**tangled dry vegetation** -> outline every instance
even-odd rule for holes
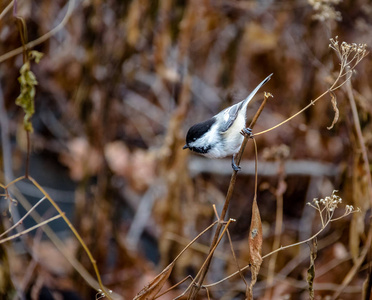
[[[69,299],[370,299],[372,283],[371,254],[372,228],[370,220],[372,201],[371,160],[372,134],[372,92],[369,82],[372,66],[368,53],[372,40],[372,5],[368,1],[332,0],[284,1],[173,1],[169,0],[103,1],[43,1],[0,1],[0,114],[2,167],[0,175],[2,221],[0,227],[0,295],[8,299],[44,299],[49,296]],[[262,92],[247,110],[254,138],[245,138],[237,160],[242,168],[239,173],[231,171],[230,160],[209,160],[194,156],[182,149],[187,128],[245,97],[253,87],[270,73],[275,73]]]

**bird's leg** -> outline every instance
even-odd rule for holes
[[[249,128],[243,128],[240,133],[244,136],[249,138],[253,138],[252,130]],[[233,170],[237,171],[241,170],[241,167],[237,166],[234,159],[235,157],[235,153],[232,157],[232,166]]]
[[[235,155],[235,153],[232,157],[232,167],[234,171],[238,171],[241,170],[241,167],[237,166],[234,159]]]
[[[253,138],[253,134],[251,129],[249,128],[243,128],[240,133],[244,136],[245,136],[249,138]]]
[[[240,133],[244,136],[249,138],[253,138],[252,130],[249,128],[243,128]],[[238,171],[242,169],[238,165],[237,166],[234,159],[235,157],[235,153],[232,157],[232,167],[234,171]]]

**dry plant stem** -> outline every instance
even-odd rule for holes
[[[206,291],[207,295],[207,299],[210,300],[210,297],[208,288],[204,287],[203,287]]]
[[[8,229],[1,234],[0,233],[0,238],[15,228],[20,225],[27,216],[30,215],[33,210],[47,198],[45,197],[44,197],[41,199],[29,210],[27,212],[21,219]]]
[[[6,192],[7,193],[9,192],[7,191],[10,186],[26,178],[24,177],[26,176],[22,176],[20,177],[19,177],[15,179],[6,185],[2,185],[0,182],[0,187],[4,189]]]
[[[44,221],[23,231],[9,237],[4,239],[0,240],[0,244],[11,240],[21,236],[27,233],[44,225],[59,218],[64,217],[64,213],[63,213],[61,214],[60,214]]]
[[[239,274],[243,281],[247,289],[248,285],[248,284],[242,272],[237,259],[236,256],[233,246],[231,238],[229,231],[230,230],[227,230],[227,234],[230,246],[231,251],[233,255],[234,261],[237,267]]]
[[[245,279],[243,273],[242,275],[241,270],[237,259],[236,256],[233,246],[231,238],[231,236],[228,229],[226,231],[228,238],[230,247],[234,260],[235,263],[242,279],[247,287],[248,287],[248,285]],[[216,207],[213,203],[213,208],[216,216],[219,221],[220,219],[220,218],[216,209]],[[208,291],[208,290],[206,287],[205,289]]]
[[[205,270],[207,264],[209,264],[215,250],[220,242],[230,223],[236,220],[230,219],[225,225],[225,227],[218,239],[215,245],[211,250],[195,278],[188,287],[182,294],[175,298],[174,299],[174,300],[178,299],[183,296],[193,287],[198,287],[198,292],[202,286],[199,286],[198,283],[196,283],[197,278],[200,278],[201,273]],[[223,224],[223,222],[218,222],[218,224]]]
[[[11,10],[11,9],[13,5],[14,1],[15,0],[12,0],[0,14],[0,21],[6,14],[7,13]]]
[[[190,242],[184,248],[169,265],[165,268],[164,269],[158,276],[167,271],[168,269],[168,267],[176,262],[181,255],[198,239],[206,232],[212,228],[212,227],[218,223],[218,220],[217,220],[210,225],[200,233]],[[159,295],[158,295],[154,298],[156,299],[167,293],[176,287],[181,284],[189,278],[191,278],[191,279],[193,283],[193,279],[191,276],[187,276],[186,278],[174,285],[170,288],[165,291]]]
[[[30,42],[25,45],[27,49],[30,49],[44,42],[50,38],[54,35],[59,31],[64,28],[72,13],[75,5],[75,0],[70,0],[68,4],[67,10],[66,14],[61,22],[54,28],[50,31],[43,35],[37,39]],[[0,56],[0,63],[6,60],[23,52],[23,46],[20,47],[11,51]],[[3,13],[0,15],[2,18],[3,14]]]
[[[194,299],[199,291],[203,283],[209,267],[212,257],[212,255],[209,255],[206,261],[201,270],[195,278],[194,281],[197,280],[197,284],[193,286],[190,292],[188,299]],[[221,221],[223,221],[225,218],[234,189],[237,175],[237,171],[233,170],[227,194],[223,208],[220,217]],[[259,109],[255,115],[249,127],[252,130],[265,105],[269,97],[269,95],[265,93],[264,99]],[[210,247],[210,252],[212,254],[217,244],[218,239],[223,225],[220,221],[217,226],[215,234]],[[248,141],[248,137],[245,135],[243,142],[239,151],[235,158],[237,165],[239,166],[243,152]]]
[[[41,227],[48,237],[54,244],[60,252],[67,260],[73,267],[84,279],[92,288],[98,290],[100,287],[99,283],[94,279],[91,275],[81,264],[74,256],[68,254],[64,249],[64,245],[63,243],[49,226],[46,224],[45,226]],[[8,188],[26,177],[22,176],[17,178],[6,185],[0,183],[0,187],[4,189],[6,195],[1,195],[9,198],[10,196],[8,192]],[[32,207],[27,200],[23,197],[21,193],[18,192],[17,199],[27,211],[32,210]],[[31,214],[32,218],[38,223],[42,222],[38,213],[34,209]],[[117,298],[120,298],[120,295],[116,295]]]
[[[280,245],[280,239],[282,231],[283,217],[283,195],[284,189],[281,188],[281,185],[284,184],[284,163],[282,160],[281,165],[281,171],[279,175],[279,181],[277,190],[275,191],[276,197],[276,212],[275,233],[274,240],[273,244],[272,249],[277,249]],[[270,259],[268,269],[267,283],[267,287],[271,287],[273,283],[274,276],[277,256],[276,252]],[[272,290],[267,288],[266,290],[269,296]]]
[[[2,153],[3,167],[5,182],[11,181],[14,177],[12,167],[12,153],[9,132],[9,121],[5,107],[5,104],[3,92],[1,85],[0,86],[0,116],[1,138],[1,145]]]
[[[348,286],[352,279],[359,270],[362,264],[370,249],[372,241],[372,223],[371,221],[369,228],[369,230],[368,237],[359,257],[356,261],[353,266],[345,277],[341,285],[336,291],[334,295],[333,295],[331,299],[333,300],[338,299],[343,290]]]
[[[263,259],[269,256],[274,254],[275,253],[285,249],[303,244],[308,242],[315,238],[327,227],[329,223],[336,220],[337,219],[331,220],[333,219],[328,219],[327,221],[318,232],[311,237],[303,241],[292,244],[286,246],[282,246],[279,248],[263,256],[262,259]]]
[[[346,85],[346,89],[350,104],[354,121],[355,130],[359,143],[361,150],[366,174],[368,182],[369,196],[372,204],[372,182],[368,159],[367,150],[365,146],[365,143],[360,125],[357,109],[352,89],[352,86],[350,80]],[[359,257],[352,268],[345,277],[342,283],[342,287],[333,295],[332,299],[336,299],[341,293],[358,271],[360,266],[364,260],[370,250],[372,239],[372,225],[370,225],[367,240],[363,248]]]
[[[258,183],[258,153],[257,146],[255,138],[252,138],[254,144],[255,154],[255,183],[254,196],[254,200],[252,201],[257,201],[257,197]]]
[[[255,154],[255,179],[254,198],[252,204],[252,217],[250,227],[249,239],[249,243],[253,243],[252,235],[251,233],[253,229],[257,230],[257,237],[261,236],[261,243],[255,241],[256,246],[247,245],[249,248],[248,253],[251,269],[251,280],[249,285],[250,286],[246,285],[245,299],[248,300],[253,299],[253,287],[257,281],[257,276],[261,265],[263,260],[261,256],[262,246],[262,226],[257,204],[258,177],[258,155],[257,144],[255,138],[252,138],[254,144]],[[241,272],[240,268],[238,272]],[[258,214],[258,220],[257,217],[257,212]],[[256,208],[256,213],[254,212]],[[257,227],[261,227],[260,229]],[[266,92],[265,97],[266,99]]]
[[[58,250],[87,283],[90,286],[97,291],[100,287],[97,281],[84,267],[76,258],[76,257],[68,253],[65,249],[65,245],[64,243],[47,224],[41,228]],[[16,188],[14,192],[16,195],[17,201],[22,204],[23,207],[28,211],[32,209],[32,206],[23,196]],[[41,216],[40,216],[35,209],[30,216],[38,223],[42,222]],[[20,179],[24,179],[24,177],[20,177],[22,178],[18,178],[10,184],[7,185],[8,187],[15,182],[19,181]],[[114,295],[119,299],[120,299],[120,295]]]
[[[325,226],[321,228],[318,232],[311,237],[303,241],[285,246],[281,246],[281,247],[261,257],[264,259],[272,255],[277,252],[281,251],[285,249],[300,245],[310,241],[319,235],[330,222],[334,220],[328,220],[325,225]],[[224,278],[217,282],[211,284],[205,285],[205,287],[209,287],[214,286],[223,282],[239,274],[239,272],[236,272]],[[243,271],[249,268],[250,266],[251,265],[247,265],[240,270]]]
[[[30,156],[31,149],[30,132],[28,131],[26,131],[27,143],[27,148],[26,159],[25,174],[25,178],[28,178],[29,176],[29,172]]]
[[[183,279],[179,282],[174,285],[166,290],[162,293],[156,296],[154,299],[157,299],[164,295],[173,289],[185,282],[186,280],[191,279],[192,282],[193,279],[191,275],[189,275]]]
[[[369,194],[371,205],[372,207],[372,181],[368,157],[368,152],[366,148],[365,143],[360,124],[359,119],[358,113],[354,97],[352,89],[352,86],[350,81],[348,81],[346,85],[346,89],[350,104],[354,121],[354,125],[357,136],[362,154],[365,171],[367,177],[368,183]]]
[[[39,265],[39,258],[35,253],[35,248],[36,250],[39,245],[40,248],[40,244],[42,236],[43,231],[40,227],[35,233],[34,239],[33,240],[33,244],[31,253],[32,259],[29,263],[27,267],[24,271],[24,274],[22,278],[19,283],[20,290],[25,294],[26,291],[32,281],[36,267]],[[13,300],[18,300],[18,299],[17,295],[14,295]]]
[[[330,89],[326,91],[314,100],[310,101],[312,102],[310,103],[302,109],[287,119],[280,123],[266,130],[256,133],[255,132],[255,136],[257,136],[266,133],[275,129],[288,122],[305,111],[306,110],[315,104],[316,102],[327,94],[328,94],[331,89]]]
[[[342,217],[347,216],[344,214],[343,216],[333,219],[329,219],[321,229],[315,234],[311,237],[307,239],[297,243],[288,245],[287,246],[283,246],[263,256],[262,259],[264,259],[275,253],[285,249],[309,242],[311,240],[317,237],[325,228],[331,222],[339,220]],[[237,272],[234,273],[224,278],[217,282],[211,284],[205,285],[205,287],[209,287],[214,286],[223,282],[237,275],[239,273]],[[240,270],[243,271],[249,268],[250,266],[251,265],[247,265]],[[366,245],[370,245],[367,242]],[[371,226],[372,228],[372,223]],[[372,241],[372,236],[371,239]]]
[[[82,246],[89,258],[93,266],[100,287],[102,291],[106,296],[107,298],[111,300],[112,299],[109,294],[106,290],[102,283],[102,282],[98,268],[96,262],[91,253],[89,249],[75,228],[55,202],[44,189],[40,186],[36,180],[35,180],[30,176],[29,175],[29,180],[38,188],[49,201],[52,205],[62,217]]]
[[[172,233],[167,233],[165,237],[165,238],[173,241],[185,247],[188,245],[190,241],[186,238],[176,234]],[[190,248],[203,254],[209,255],[209,249],[210,251],[209,245],[205,245],[197,243],[195,243],[190,246]],[[217,250],[214,253],[214,257],[217,257],[222,260],[227,261],[230,257],[226,252]],[[242,261],[241,261],[240,263],[246,263]]]
[[[280,123],[268,129],[255,134],[255,136],[257,136],[268,132],[279,127],[284,124],[288,122],[312,106],[319,100],[324,97],[327,93],[333,92],[342,86],[347,82],[349,82],[350,79],[352,75],[352,68],[344,73],[344,70],[346,66],[341,58],[341,65],[340,70],[338,76],[330,88],[319,96],[314,100],[310,100],[312,101],[302,109],[287,119]],[[338,83],[343,76],[345,76],[346,74],[346,79],[342,82],[339,85]],[[356,65],[355,63],[354,68]],[[359,63],[360,59],[358,62]]]
[[[217,221],[215,221],[200,233],[185,247],[176,257],[173,261],[172,263],[175,263],[184,252],[198,239],[205,233],[209,230],[215,225],[219,222]]]

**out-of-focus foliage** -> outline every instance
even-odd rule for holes
[[[34,106],[35,90],[35,86],[38,84],[34,74],[30,69],[30,65],[31,61],[29,60],[33,60],[38,64],[42,56],[42,53],[35,51],[30,51],[29,54],[29,59],[27,59],[23,65],[20,70],[20,74],[22,74],[18,78],[21,88],[21,93],[16,99],[15,103],[23,108],[25,114],[24,121],[24,127],[26,131],[32,132],[33,130],[31,120],[31,118],[35,111]]]
[[[328,88],[335,78],[340,62],[329,47],[329,39],[338,35],[338,40],[372,45],[372,5],[368,0],[276,1],[200,0],[178,1],[164,0],[100,1],[40,1],[18,0],[17,14],[26,21],[29,42],[57,27],[64,17],[70,4],[74,5],[69,21],[47,41],[33,48],[45,54],[40,63],[28,65],[26,83],[37,82],[33,117],[32,152],[30,174],[47,188],[51,187],[61,203],[73,205],[73,222],[95,256],[105,285],[127,299],[132,298],[169,264],[188,242],[215,220],[212,204],[220,211],[230,179],[230,160],[199,160],[182,148],[186,131],[190,125],[208,118],[222,109],[242,99],[267,75],[275,73],[263,90],[273,94],[257,123],[253,133],[272,127],[294,114]],[[361,212],[332,223],[319,236],[313,283],[315,298],[334,294],[365,246],[371,203],[367,180],[348,97],[343,88],[339,89],[296,118],[275,130],[257,137],[259,160],[259,190],[257,200],[262,222],[262,255],[272,251],[276,234],[280,232],[279,245],[286,245],[307,239],[321,228],[321,220],[306,203],[325,196],[337,189],[346,204],[361,208]],[[26,265],[32,270],[24,289],[37,293],[41,285],[59,292],[72,289],[84,299],[92,299],[96,293],[87,285],[77,284],[74,272],[64,260],[48,259],[48,251],[42,251],[42,242],[32,236],[26,243],[25,250],[36,249],[41,258],[27,256],[9,245],[8,256],[12,277],[22,282]],[[273,268],[264,258],[253,293],[255,298],[279,299],[289,295],[294,299],[308,298],[307,272],[310,254],[307,245],[278,252]],[[19,90],[18,76],[24,69],[22,55],[16,55],[0,63],[0,87],[7,116],[12,157],[5,157],[3,147],[1,161],[11,161],[15,175],[23,175],[25,146],[22,121],[23,113],[15,103]],[[249,260],[248,238],[254,183],[251,168],[242,164],[228,216],[238,220],[229,227],[240,266],[248,265]],[[372,156],[371,58],[367,56],[354,71],[352,86],[369,160]],[[194,276],[204,261],[211,238],[208,232],[179,259],[164,286],[168,287],[189,275]],[[225,242],[216,250],[207,281],[214,282],[237,270],[231,254],[229,243]],[[22,45],[11,10],[0,17],[0,56]],[[244,299],[246,287],[238,275],[228,281],[207,289],[212,299]],[[343,299],[359,299],[368,268],[365,262],[341,295]],[[90,263],[75,243],[65,239],[67,247],[93,275]],[[282,230],[275,229],[278,192],[284,185]],[[248,143],[243,160],[253,160],[253,147]],[[161,299],[173,298],[186,288],[184,284]],[[252,117],[260,103],[256,100],[247,111]],[[276,163],[284,148],[287,152],[282,163]],[[10,2],[0,1],[0,14]],[[32,197],[32,191],[19,187],[26,196]],[[27,91],[34,94],[34,86],[27,85]],[[199,299],[207,296],[202,288]]]

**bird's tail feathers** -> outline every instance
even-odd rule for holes
[[[247,106],[248,104],[252,99],[261,87],[270,80],[273,73],[272,73],[264,79],[249,95],[246,99],[243,100],[243,106]]]

